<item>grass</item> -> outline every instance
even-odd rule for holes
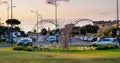
[[[11,46],[11,44],[6,42],[0,42],[0,47],[4,47]]]
[[[100,50],[86,51],[70,50],[53,50],[49,52],[31,52],[19,51],[15,51],[11,49],[13,48],[3,48],[5,49],[0,49],[0,62],[3,63],[120,63],[120,49],[104,50]]]

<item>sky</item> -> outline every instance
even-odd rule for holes
[[[115,20],[116,18],[116,0],[69,0],[68,2],[62,1],[57,2],[58,6],[57,9],[58,7],[58,19],[63,19],[67,20],[68,19],[72,19],[85,18],[90,19],[95,21],[102,20]],[[38,10],[39,14],[41,14],[44,20],[45,19],[54,19],[55,12],[53,11],[55,11],[54,7],[55,9],[54,5],[49,4],[45,1],[47,0],[13,0],[13,5],[17,7],[14,7],[13,10],[13,18],[15,18],[21,21],[21,25],[20,26],[23,30],[27,32],[28,31],[30,31],[35,24],[36,22],[36,14],[31,12],[31,10],[35,11]],[[5,4],[1,4],[0,7],[0,12],[1,22],[5,23],[5,21],[7,18],[7,5]],[[0,0],[3,1],[8,1],[10,6],[10,0]],[[120,9],[120,4],[119,6]],[[120,3],[120,1],[118,2]]]

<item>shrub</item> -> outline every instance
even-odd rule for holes
[[[35,51],[39,51],[38,47],[37,46],[33,46],[32,49]]]
[[[13,47],[13,50],[26,51],[38,51],[36,52],[41,51],[49,52],[50,50],[50,48],[46,47],[42,47],[32,46],[34,47],[28,46],[17,46]]]
[[[0,39],[0,41],[5,42],[6,42],[6,39],[4,38],[2,39]]]
[[[118,48],[118,46],[113,44],[108,44],[106,45],[98,45],[96,49],[99,50],[103,50],[114,49]]]
[[[23,46],[17,46],[13,47],[13,50],[24,50],[26,48]]]
[[[26,46],[24,50],[27,51],[34,51],[34,49],[32,47],[28,46],[27,48]]]
[[[39,46],[38,51],[43,51],[43,49],[44,48],[40,47]]]
[[[51,50],[48,48],[43,48],[45,52],[46,51],[49,52]]]

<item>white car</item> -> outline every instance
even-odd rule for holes
[[[46,38],[46,41],[51,42],[56,42],[56,36],[50,36]],[[57,37],[58,41],[59,43],[60,41],[60,37]]]
[[[119,45],[119,43],[117,39],[115,38],[104,38],[96,42],[93,42],[92,45],[94,44],[97,45],[101,45],[108,44],[112,44]]]
[[[56,37],[54,36],[50,36],[45,39],[50,42],[53,41],[51,42],[56,41]]]

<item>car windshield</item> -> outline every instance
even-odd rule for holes
[[[18,42],[28,42],[28,40],[21,40]]]
[[[106,38],[101,41],[112,41],[112,39],[108,39]]]
[[[52,37],[48,37],[48,39],[55,39],[55,37],[51,36]]]

